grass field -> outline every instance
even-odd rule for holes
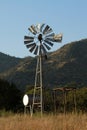
[[[1,116],[0,119],[0,130],[87,130],[87,115],[85,114],[69,114],[65,115],[61,114],[55,115],[44,115],[42,118],[37,116],[33,117],[30,117],[30,115],[23,115],[15,114],[17,115]]]

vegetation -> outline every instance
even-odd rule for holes
[[[18,90],[14,84],[11,84],[6,81],[2,80],[0,80],[0,110],[3,110],[17,112],[19,108],[19,107],[21,104],[21,98],[22,94],[21,94],[20,90]]]
[[[0,129],[3,130],[86,130],[87,128],[87,115],[85,114],[78,114],[80,115],[76,114],[77,115],[72,114],[62,115],[64,114],[60,114],[56,115],[45,115],[41,118],[37,116],[38,117],[32,117],[32,118],[28,115],[14,115],[12,116],[10,115],[6,117],[0,117]]]
[[[28,94],[30,98],[30,104],[32,104],[33,88],[34,87],[27,86],[27,88],[26,92],[24,92],[24,94],[18,90],[16,86],[13,84],[8,83],[7,81],[1,80],[0,81],[0,111],[2,111],[1,113],[3,113],[3,110],[5,111],[22,112],[23,112],[23,104],[22,102],[23,96],[25,93]],[[64,102],[63,93],[58,91],[56,93],[55,105],[54,102],[54,95],[53,90],[49,89],[46,89],[46,87],[43,91],[43,99],[44,107],[44,111],[49,113],[50,112],[55,112],[55,106],[56,108],[56,113],[61,113],[59,112],[63,113],[64,111]],[[79,114],[79,112],[85,113],[83,112],[87,112],[87,88],[85,87],[81,88],[78,88],[76,91],[76,110]],[[74,110],[74,104],[75,106],[73,99],[73,92],[69,91],[66,96],[66,111],[67,113],[75,111]]]
[[[21,60],[20,58],[12,57],[3,53],[0,52],[0,73],[3,72],[4,72],[16,66]]]
[[[44,88],[43,91],[43,95],[44,111],[47,112],[54,112],[55,114],[55,106],[56,108],[56,113],[64,113],[64,97],[63,92],[60,91],[56,91],[56,96],[54,100],[54,91],[51,89]],[[87,89],[86,87],[80,88],[79,89],[77,85],[76,93],[75,98],[76,96],[76,110],[77,113],[82,112],[82,113],[87,112]],[[74,91],[68,91],[66,94],[66,111],[67,113],[72,112],[74,112],[75,111],[74,96]],[[33,95],[33,87],[27,86],[27,90],[24,92],[29,95],[30,98],[30,100]],[[73,82],[72,85],[70,84],[65,85],[65,87],[69,88],[71,86],[72,88],[76,86],[75,85]],[[33,101],[30,101],[30,105],[32,102]],[[54,102],[55,99],[55,104]],[[38,91],[37,92],[38,94]]]

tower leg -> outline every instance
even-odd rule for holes
[[[42,116],[43,110],[43,101],[42,88],[42,59],[41,55],[37,57],[37,63],[36,70],[35,83],[33,97],[32,111],[33,113],[35,109],[35,108],[39,108],[41,113],[41,117]]]

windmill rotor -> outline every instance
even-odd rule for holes
[[[44,53],[44,56],[47,52],[47,51],[51,50],[52,47],[54,42],[61,42],[62,38],[62,34],[56,35],[55,34],[52,29],[49,25],[45,25],[44,23],[42,24],[37,24],[36,26],[32,25],[27,29],[30,31],[31,35],[29,36],[24,36],[24,43],[31,53],[35,54],[36,55],[40,55]]]

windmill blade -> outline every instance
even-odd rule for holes
[[[43,34],[46,35],[53,32],[52,28],[49,28],[51,27],[47,25],[46,27],[48,27],[44,29]]]
[[[26,44],[29,44],[33,42],[35,40],[28,40],[23,42]]]
[[[54,38],[46,38],[47,41],[50,41],[55,42]]]
[[[47,24],[44,30],[43,29],[43,34],[47,34],[46,33],[50,28]]]
[[[53,46],[53,43],[47,40],[44,40],[45,42],[51,46]]]
[[[63,35],[61,34],[57,34],[56,36],[55,34],[53,38],[55,42],[61,42],[62,40]]]
[[[55,34],[53,33],[50,34],[45,37],[46,38],[53,38]]]
[[[46,54],[47,52],[44,46],[41,44],[39,47],[39,55],[44,54],[42,53]]]
[[[45,24],[43,23],[40,27],[40,32],[42,32],[42,30]]]
[[[31,25],[31,27],[33,30],[36,35],[37,33],[37,31],[35,26],[33,25]]]
[[[48,34],[53,32],[54,31],[50,28],[45,34]]]
[[[35,35],[37,34],[37,31],[34,25],[31,25],[30,28],[28,28],[29,31]]]
[[[36,33],[34,33],[33,29],[31,27],[27,29],[33,34],[36,35]]]
[[[37,24],[36,27],[38,34],[40,32],[40,28],[41,24]]]
[[[36,46],[34,53],[36,56],[38,52],[38,46]]]
[[[34,37],[26,36],[24,36],[24,40],[34,40]]]
[[[47,52],[44,46],[42,45],[41,44],[42,51],[45,55]]]
[[[34,41],[34,37],[26,36],[24,36],[24,43],[26,44],[30,43]]]
[[[43,43],[45,47],[49,50],[51,49],[47,44]]]
[[[36,44],[34,44],[29,51],[32,53],[36,46]]]
[[[27,48],[30,48],[36,44],[34,43],[26,45]]]

